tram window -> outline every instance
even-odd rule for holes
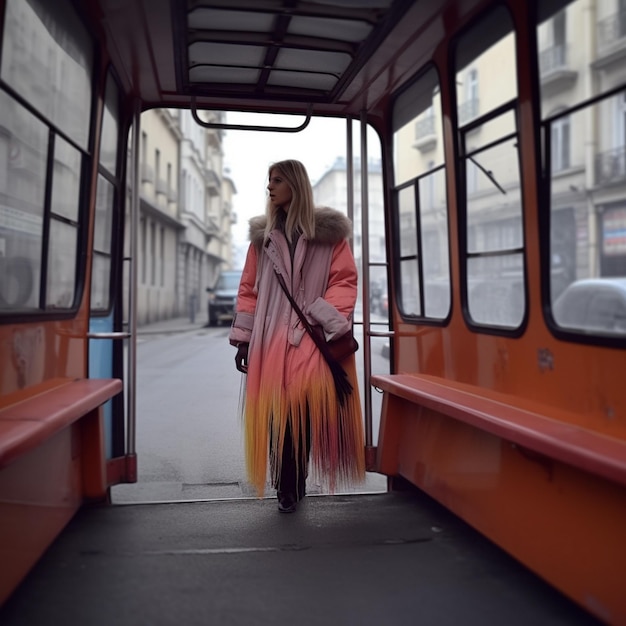
[[[451,299],[450,293],[448,217],[445,177],[440,93],[437,72],[431,68],[419,77],[409,88],[399,95],[394,104],[393,122],[394,134],[394,176],[396,184],[396,222],[399,257],[399,308],[404,317],[423,317],[442,320],[449,314]]]
[[[548,263],[543,272],[549,287],[552,322],[558,327],[588,337],[592,335],[624,336],[623,308],[626,273],[626,246],[623,239],[626,226],[626,112],[626,74],[615,56],[626,40],[626,34],[622,28],[624,13],[614,4],[597,2],[594,21],[589,19],[588,2],[560,0],[541,10],[537,30],[537,53],[545,154],[543,169],[545,183],[549,190],[549,238],[543,245],[549,246]]]
[[[111,282],[112,260],[114,240],[113,235],[116,194],[115,183],[119,186],[121,182],[116,178],[118,155],[119,123],[119,90],[115,81],[109,72],[107,80],[100,146],[100,164],[101,172],[98,177],[97,186],[94,233],[94,248],[92,265],[91,312],[105,312],[109,310],[111,302]]]
[[[0,168],[4,173],[0,178],[5,182],[0,189],[0,310],[4,312],[38,308],[39,302],[43,240],[43,222],[47,153],[48,149],[48,129],[28,111],[4,92],[0,90],[0,129],[4,129],[3,135],[8,137],[8,151],[2,152],[9,158],[3,159],[0,152]]]
[[[107,311],[109,307],[112,234],[113,206],[115,194],[113,185],[103,176],[99,174],[97,186],[96,213],[94,239],[94,253],[92,275],[91,310]]]
[[[93,54],[88,34],[68,0],[55,0],[53,9],[51,3],[41,0],[7,0],[6,6],[0,77],[37,110],[83,149],[87,149],[92,95],[91,72]]]
[[[513,329],[521,326],[525,314],[523,213],[516,113],[517,86],[515,40],[511,17],[503,6],[487,15],[459,40],[456,51],[456,78],[457,114],[460,137],[461,164],[464,172],[465,246],[465,266],[467,310],[472,322],[479,325]]]
[[[103,117],[100,150],[100,164],[109,172],[114,175],[116,172],[118,148],[119,122],[119,90],[110,73],[107,79],[105,105],[103,112]]]
[[[3,312],[69,308],[75,305],[77,283],[81,183],[88,145],[92,100],[91,76],[93,52],[88,33],[80,21],[72,3],[67,0],[60,0],[52,5],[41,0],[7,0],[5,6],[0,73],[0,128],[5,128],[9,134],[9,162],[0,166],[7,170],[0,193],[0,253],[0,308]],[[6,89],[7,85],[22,98],[19,103]],[[44,249],[49,256],[43,258]]]

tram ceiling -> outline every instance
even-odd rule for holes
[[[305,112],[311,103],[316,113],[357,114],[389,89],[390,83],[400,79],[398,67],[408,72],[415,70],[415,55],[411,64],[401,60],[415,44],[415,25],[423,23],[425,39],[446,0],[264,0],[132,0],[124,2],[124,12],[119,10],[121,0],[93,0],[88,3],[91,15],[103,28],[113,60],[128,88],[138,94],[147,106],[188,106],[193,96],[201,107],[296,112]],[[129,7],[134,15],[129,22]]]

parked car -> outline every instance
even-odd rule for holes
[[[626,277],[621,278],[599,278],[579,280],[568,285],[554,303],[552,311],[555,322],[561,327],[586,331],[606,332],[618,335],[626,336]]]
[[[242,270],[222,271],[214,287],[208,287],[206,291],[209,293],[208,300],[208,322],[209,326],[214,326],[223,321],[231,322],[234,316],[237,294],[242,274]]]

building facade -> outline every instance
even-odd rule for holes
[[[386,289],[386,259],[385,226],[382,169],[380,158],[370,158],[368,164],[368,189],[367,187],[369,245],[368,256],[370,263],[370,283],[384,283],[381,289]],[[332,164],[313,185],[314,198],[316,206],[326,206],[334,208],[347,215],[348,211],[347,166],[345,157],[339,155]],[[360,161],[357,157],[354,164],[353,215],[354,234],[353,243],[353,250],[360,276],[362,272],[363,245],[362,236],[362,194]]]
[[[232,209],[232,198],[236,190],[233,183],[223,170],[222,131],[203,127],[194,120],[189,110],[155,109],[143,113],[141,117],[140,154],[140,209],[137,258],[137,320],[139,325],[185,315],[194,321],[197,316],[206,315],[206,288],[213,285],[222,269],[230,269],[232,262],[231,226],[235,219]],[[222,113],[211,112],[200,114],[203,121],[222,122]]]
[[[550,290],[552,302],[573,282],[588,278],[626,277],[626,94],[621,88],[626,78],[626,0],[573,0],[556,14],[546,14],[537,27],[538,78],[540,85],[541,137],[548,188],[539,201],[549,226]],[[466,33],[458,42],[453,59],[456,69],[456,111],[459,127],[460,174],[464,182],[460,203],[464,216],[469,313],[476,322],[514,327],[520,325],[524,307],[524,229],[522,175],[518,113],[515,107],[517,89],[515,32],[511,16],[501,7],[492,16],[490,32]],[[437,72],[429,70],[397,101],[398,127],[394,134],[394,183],[398,196],[398,232],[401,257],[401,305],[404,313],[444,318],[449,308],[449,277],[446,185],[441,102]],[[423,276],[426,311],[416,298],[420,278],[414,258],[423,258]],[[484,48],[478,51],[473,41],[485,40]],[[417,198],[413,190],[412,181],[417,181]]]

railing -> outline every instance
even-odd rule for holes
[[[616,182],[624,182],[626,175],[626,146],[622,146],[611,150],[600,153],[595,156],[595,180],[598,185]]]
[[[463,124],[478,116],[479,110],[479,101],[477,98],[473,98],[459,105],[458,112],[459,123]]]
[[[205,179],[206,185],[210,195],[219,195],[220,190],[221,186],[220,179],[214,170],[209,168],[205,168]]]
[[[621,11],[598,22],[598,54],[603,52],[620,40],[626,41],[626,11]]]
[[[558,44],[541,51],[539,57],[540,74],[543,76],[560,69],[564,69],[567,67],[568,59],[568,48],[566,44]]]
[[[432,114],[418,121],[415,126],[415,139],[418,140],[435,134],[435,118],[434,114]]]
[[[150,183],[154,183],[154,170],[150,165],[146,163],[141,163],[141,182],[144,183],[146,182]]]
[[[156,193],[159,194],[167,195],[168,190],[168,186],[165,180],[161,179],[158,179],[156,183]]]

